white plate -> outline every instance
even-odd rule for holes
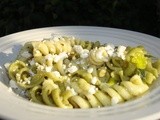
[[[138,45],[142,45],[146,47],[149,52],[156,56],[160,58],[160,39],[152,36],[135,32],[125,30],[109,28],[99,27],[72,26],[64,27],[51,27],[26,31],[21,32],[13,34],[0,38],[0,66],[3,66],[0,70],[0,117],[7,119],[28,120],[32,119],[33,120],[49,119],[66,120],[78,120],[82,119],[85,120],[94,119],[98,120],[115,119],[123,120],[134,119],[155,119],[160,118],[160,89],[159,84],[160,78],[154,85],[152,90],[144,96],[135,100],[127,102],[123,104],[107,107],[94,109],[64,109],[45,106],[30,102],[23,98],[18,96],[14,93],[8,91],[8,81],[5,70],[3,64],[10,61],[15,59],[16,56],[19,49],[24,42],[32,40],[41,40],[44,38],[50,38],[52,33],[60,35],[74,36],[82,39],[91,40],[98,40],[104,43],[112,43],[116,45],[129,45],[133,46]]]

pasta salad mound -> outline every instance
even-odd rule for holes
[[[17,89],[25,94],[30,101],[41,104],[63,108],[96,108],[113,105],[124,102],[141,95],[145,93],[156,79],[159,77],[160,71],[160,59],[158,59],[149,54],[143,46],[138,46],[134,47],[121,45],[117,46],[110,44],[102,44],[99,42],[87,41],[79,39],[72,37],[61,36],[50,39],[45,39],[41,41],[34,41],[26,42],[19,52],[18,56],[14,61],[9,64],[5,65],[7,69],[10,82],[9,81],[10,86],[13,90]]]

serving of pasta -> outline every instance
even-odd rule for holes
[[[36,103],[63,108],[96,108],[114,105],[124,102],[142,95],[148,91],[150,87],[153,83],[159,77],[160,71],[160,59],[158,59],[149,54],[143,46],[138,46],[134,47],[121,45],[117,46],[107,43],[102,45],[99,41],[95,42],[83,40],[72,37],[60,36],[55,36],[57,37],[41,40],[43,41],[34,41],[26,42],[19,52],[19,53],[16,59],[8,65],[6,67],[8,71],[8,75],[10,80],[10,85],[12,89],[19,89],[24,92],[28,99]]]

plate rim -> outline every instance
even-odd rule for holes
[[[25,32],[30,32],[39,30],[43,30],[41,31],[48,29],[58,29],[56,28],[60,29],[64,28],[66,29],[71,28],[78,29],[76,28],[81,29],[87,29],[85,28],[90,29],[88,28],[92,29],[90,28],[94,29],[92,28],[99,29],[108,30],[112,30],[117,32],[118,31],[124,32],[126,35],[126,33],[129,34],[133,34],[134,37],[135,34],[145,37],[153,38],[158,40],[159,39],[160,41],[160,39],[154,36],[143,33],[138,32],[124,29],[116,28],[107,27],[95,26],[55,26],[53,27],[46,27],[33,29],[27,30],[22,31],[14,33],[4,36],[0,37],[0,40],[2,40],[6,38],[11,36],[15,36],[21,34],[23,34]],[[160,110],[159,112],[153,115],[152,117],[153,119],[153,117],[156,118],[158,114],[158,117],[160,117]],[[149,116],[150,117],[151,119],[151,116]]]

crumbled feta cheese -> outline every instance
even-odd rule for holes
[[[27,51],[23,51],[25,52],[21,53],[21,56],[27,58],[28,58],[32,56],[32,54],[31,54]]]
[[[97,106],[97,108],[101,108],[101,106]]]
[[[95,86],[91,85],[89,90],[88,93],[93,94],[95,94],[97,90],[98,90]]]
[[[35,65],[38,66],[40,64],[36,62]]]
[[[16,88],[14,89],[18,88],[17,83],[13,80],[11,79],[9,82],[9,84],[11,88]]]
[[[37,67],[38,70],[43,71],[45,67],[44,66],[39,64]]]
[[[59,55],[55,55],[54,58],[54,62],[58,62],[60,60],[60,56]]]
[[[86,60],[85,62],[85,59],[81,59],[83,60],[80,60],[80,64],[85,64]]]
[[[32,67],[35,63],[34,59],[33,59],[29,61],[29,63]]]
[[[88,57],[88,53],[83,53],[79,55],[81,56],[79,57],[83,58],[87,58]]]
[[[115,105],[116,104],[120,101],[119,100],[117,97],[112,97],[111,101],[111,105]]]
[[[93,68],[91,67],[90,66],[87,70],[88,73],[92,73],[93,72]]]
[[[77,92],[72,88],[71,87],[71,91],[73,95],[77,95]]]
[[[58,55],[54,55],[54,62],[58,62],[59,60],[63,60],[68,57],[67,53],[65,52],[63,52]]]
[[[84,50],[80,53],[80,57],[83,58],[87,58],[89,54],[89,50],[86,49],[82,49]]]
[[[32,52],[34,52],[35,56],[41,55],[41,52],[38,50],[36,49]]]
[[[83,51],[83,49],[81,45],[74,45],[73,48],[77,53],[81,54]]]
[[[91,83],[95,85],[98,79],[97,77],[93,77],[91,80]]]
[[[48,66],[48,68],[46,65],[45,70],[47,72],[51,72],[52,70],[52,66]]]
[[[66,90],[70,90],[71,91],[73,95],[77,95],[77,93],[74,89],[69,86],[68,87],[67,85]]]
[[[28,79],[27,84],[30,84],[32,82],[29,80]]]
[[[102,50],[98,50],[96,53],[96,58],[101,59],[103,59],[103,51]]]
[[[71,89],[69,85],[68,87],[67,85],[66,90],[70,90]]]
[[[81,58],[87,58],[89,54],[89,50],[85,49],[83,49],[81,45],[74,45],[73,49],[79,54]]]
[[[126,49],[126,47],[124,46],[118,46],[117,51],[117,56],[123,59],[124,61],[125,57],[125,54],[124,53]]]
[[[49,54],[45,56],[45,59],[48,60],[53,60],[53,55]]]
[[[8,69],[10,65],[10,63],[5,63],[4,65],[6,69]]]
[[[83,49],[84,54],[85,53],[89,53],[89,50],[87,49]]]
[[[56,36],[54,35],[53,41],[55,41],[55,42],[60,40],[60,36]]]
[[[60,77],[61,76],[59,72],[57,71],[53,71],[53,73],[56,77]]]
[[[114,54],[115,46],[112,44],[107,44],[107,46],[105,48],[109,56],[112,56]]]
[[[8,89],[9,92],[12,92],[12,88],[10,86]]]
[[[77,71],[78,70],[77,66],[72,66],[67,69],[67,70],[69,73],[73,73]]]

